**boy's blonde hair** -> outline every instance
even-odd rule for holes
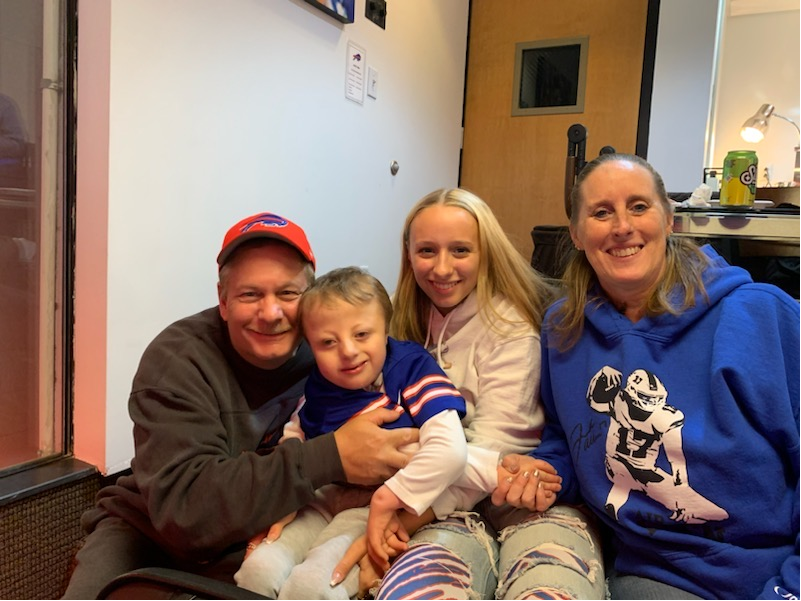
[[[351,305],[358,306],[367,304],[374,300],[379,302],[385,318],[385,322],[388,328],[393,312],[391,300],[386,290],[379,280],[361,268],[354,267],[335,268],[317,279],[302,295],[299,304],[298,313],[299,327],[303,330],[303,315],[320,305],[327,304],[334,300],[341,300]]]

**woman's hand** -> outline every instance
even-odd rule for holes
[[[367,539],[366,535],[362,535],[354,541],[348,549],[343,557],[335,567],[331,577],[330,586],[333,587],[341,583],[352,568],[361,562],[361,560],[367,557]],[[360,578],[360,589],[361,587],[361,576]]]
[[[341,583],[353,567],[359,565],[359,574],[358,597],[362,598],[367,591],[376,586],[383,576],[384,572],[373,563],[367,553],[367,539],[366,535],[362,535],[352,543],[342,559],[334,569],[331,577],[330,586],[333,587]]]
[[[379,587],[385,572],[376,566],[368,556],[364,556],[359,562],[359,586],[358,597],[363,598],[369,590]]]
[[[561,490],[561,479],[554,468],[547,462],[525,455],[510,454],[506,456],[498,467],[498,486],[492,495],[491,499],[494,505],[499,506],[507,503],[515,507],[525,508],[531,511],[541,512],[547,510],[556,501],[556,493]]]
[[[353,567],[358,564],[360,568],[359,585],[361,593],[376,585],[376,581],[382,579],[384,571],[373,563],[367,553],[367,536],[363,535],[352,543],[341,560],[334,569],[330,583],[332,587],[342,582]],[[399,555],[406,547],[410,535],[417,531],[420,527],[433,521],[436,517],[430,508],[418,516],[402,510],[397,516],[399,525],[390,525],[386,539],[387,544],[394,552],[387,553],[392,557]],[[398,530],[393,530],[396,526]]]
[[[271,526],[268,531],[259,533],[250,539],[247,546],[244,558],[246,559],[256,548],[260,544],[270,544],[279,538],[284,527],[293,521],[297,514],[297,512],[292,512]]]

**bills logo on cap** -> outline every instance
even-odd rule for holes
[[[226,263],[241,244],[249,240],[257,238],[271,238],[280,240],[296,249],[299,253],[316,268],[315,258],[305,233],[298,225],[287,219],[274,213],[264,212],[246,218],[240,221],[228,230],[223,242],[222,249],[217,258],[217,263],[221,267]]]
[[[287,225],[288,221],[282,217],[272,213],[263,213],[256,216],[240,227],[242,233],[248,232],[252,228],[258,225],[261,225],[267,227],[283,227]]]

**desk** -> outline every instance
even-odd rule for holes
[[[706,209],[674,209],[674,235],[696,238],[699,245],[708,241],[730,263],[747,269],[755,281],[774,283],[795,298],[799,299],[799,214],[777,209],[738,209],[713,207]]]
[[[709,209],[676,209],[674,216],[674,235],[698,238],[738,238],[799,244],[799,214],[795,214],[770,210],[752,210],[711,208]]]

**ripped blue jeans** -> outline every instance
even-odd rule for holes
[[[579,508],[563,505],[555,506],[541,514],[506,508],[494,508],[487,502],[476,507],[487,515],[489,520],[476,513],[459,512],[442,521],[424,527],[413,536],[408,550],[396,560],[384,578],[376,595],[376,599],[421,599],[428,598],[463,599],[606,599],[600,541],[593,522]],[[501,531],[497,537],[490,523]]]

